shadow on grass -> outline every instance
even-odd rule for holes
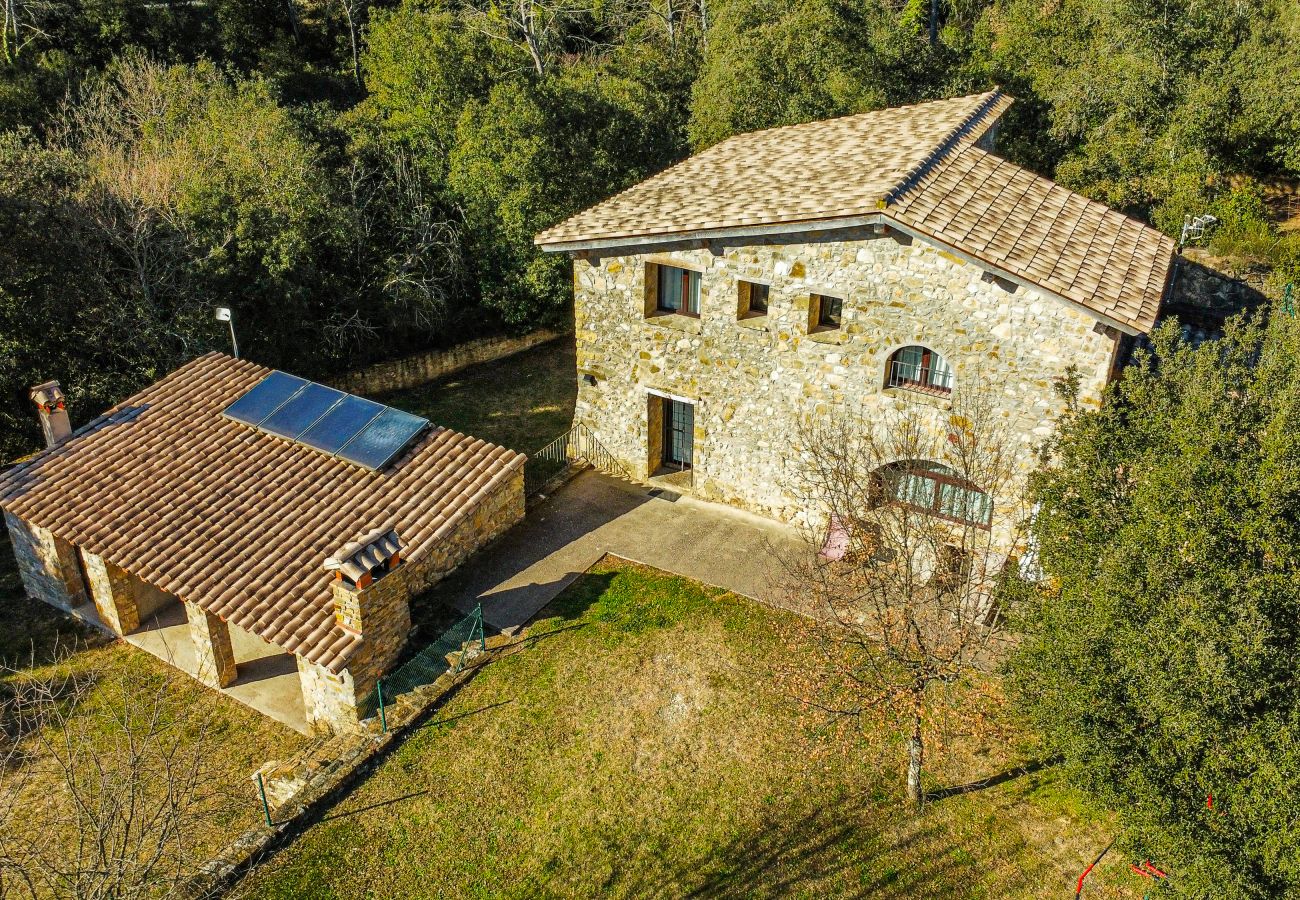
[[[1031,761],[1022,766],[1009,769],[984,779],[960,785],[943,788],[926,793],[926,802],[938,801],[951,797],[971,793],[994,787],[1058,764],[1064,759],[1060,755],[1044,759]]]
[[[887,809],[851,803],[834,803],[792,818],[771,817],[758,829],[739,836],[670,874],[649,880],[615,872],[607,886],[611,895],[628,897],[667,896],[714,900],[721,898],[774,898],[792,896],[869,896],[875,898],[932,898],[938,900],[970,896],[970,873],[955,845],[932,849],[943,826],[921,820],[900,840],[881,835],[881,830],[894,822]]]
[[[318,820],[322,822],[349,817],[372,810],[389,806],[407,800],[427,795],[430,791],[425,789],[382,801],[377,802],[355,809],[328,814]]]
[[[419,726],[422,729],[445,725],[483,713],[515,702],[515,697],[483,706],[445,718],[432,720]]]

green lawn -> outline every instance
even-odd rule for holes
[[[262,898],[696,896],[1065,897],[1086,859],[1109,838],[1102,826],[1088,821],[1050,769],[931,804],[919,819],[906,814],[900,801],[900,741],[885,721],[862,728],[835,726],[791,700],[816,645],[808,625],[797,617],[655,570],[607,559],[580,579],[545,611],[521,649],[489,665],[453,697],[434,723],[421,728],[322,821],[248,878],[239,894]],[[932,748],[936,785],[963,783],[1025,761],[1033,750],[997,708],[988,715],[955,715],[944,746]],[[1103,886],[1123,865],[1109,859],[1090,897],[1130,896]]]
[[[200,862],[257,821],[262,816],[250,777],[268,759],[283,759],[307,743],[308,739],[210,689],[152,656],[122,642],[116,642],[24,594],[7,538],[0,537],[0,661],[10,668],[0,674],[0,742],[16,739],[25,752],[20,765],[0,773],[0,802],[10,807],[0,811],[0,861],[12,850],[11,839],[37,834],[54,855],[67,859],[77,852],[75,834],[66,820],[71,811],[63,777],[56,761],[33,735],[24,733],[6,699],[20,681],[70,675],[90,688],[64,731],[50,728],[44,734],[57,745],[64,737],[97,756],[104,785],[119,785],[135,770],[125,761],[150,742],[146,734],[163,734],[162,745],[178,741],[183,747],[172,760],[178,768],[202,758],[203,792],[183,837],[188,857]],[[149,802],[161,799],[165,780],[148,774],[136,798]],[[5,873],[0,872],[0,895],[4,895]],[[110,832],[119,837],[126,833],[120,829]]]
[[[430,421],[525,453],[538,450],[571,427],[576,395],[576,364],[573,337],[566,336],[506,358],[473,366],[446,378],[422,386],[377,397],[381,402],[424,416]]]

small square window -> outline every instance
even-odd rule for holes
[[[770,289],[768,285],[754,282],[738,281],[738,317],[742,319],[765,316],[768,311],[768,301]]]
[[[657,309],[662,312],[671,312],[698,317],[700,309],[700,272],[663,265],[657,265],[658,274]]]
[[[835,329],[841,327],[843,299],[824,295],[813,295],[813,300],[816,307],[816,315],[815,322],[818,327]]]

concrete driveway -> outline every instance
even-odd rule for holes
[[[607,553],[701,581],[774,605],[784,605],[780,585],[784,572],[777,554],[797,549],[801,543],[794,529],[732,508],[631,484],[588,469],[530,511],[526,519],[488,549],[473,558],[435,590],[467,614],[481,601],[487,625],[502,631],[522,626],[570,583]]]

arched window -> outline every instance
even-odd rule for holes
[[[886,386],[938,395],[951,394],[953,379],[951,367],[940,354],[924,346],[915,345],[899,349],[889,358],[886,375]]]
[[[963,479],[953,469],[938,463],[921,460],[909,460],[889,464],[880,470],[881,486],[886,497],[928,514],[955,521],[987,527],[991,524],[992,499],[976,486]]]

